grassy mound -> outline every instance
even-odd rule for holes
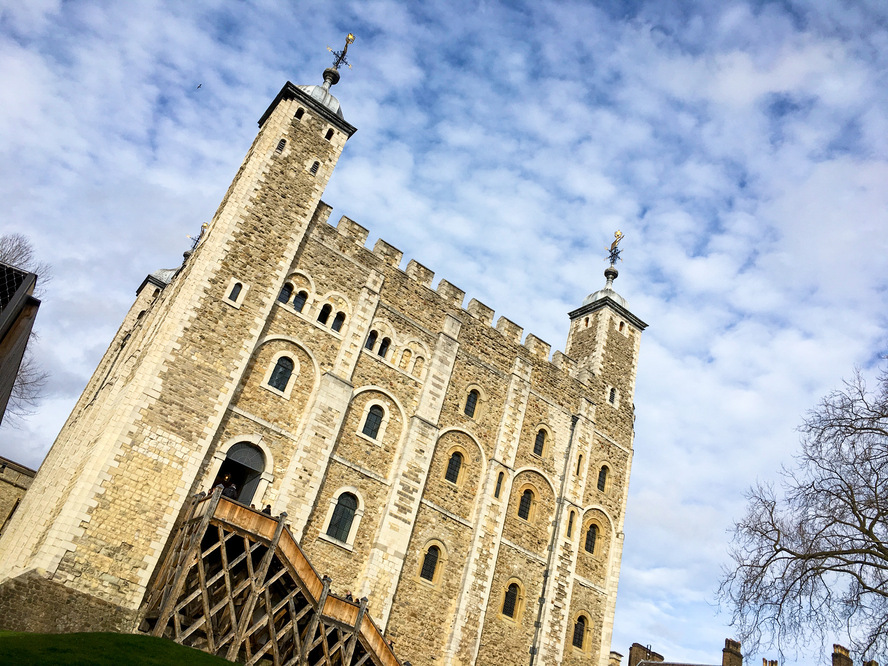
[[[224,666],[233,663],[228,661],[165,639],[142,635],[106,633],[43,634],[0,631],[0,664],[14,664],[21,666],[58,664],[68,666],[164,666],[172,664],[187,664],[191,666]]]

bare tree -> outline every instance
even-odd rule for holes
[[[731,554],[735,567],[725,570],[719,591],[720,600],[731,609],[733,622],[745,647],[754,652],[765,645],[794,650],[815,640],[824,645],[830,635],[845,634],[855,653],[864,658],[888,650],[888,371],[881,372],[875,392],[870,392],[858,370],[852,380],[820,401],[800,426],[802,450],[793,469],[783,469],[781,487],[761,483],[749,490],[747,513],[734,527]]]
[[[33,356],[32,347],[28,346],[25,350],[7,406],[4,423],[18,425],[23,417],[31,414],[39,399],[49,375],[40,368]],[[41,297],[51,277],[51,266],[44,262],[38,262],[29,239],[21,234],[0,234],[0,262],[34,273],[38,276],[34,296]],[[32,332],[33,339],[37,335]]]

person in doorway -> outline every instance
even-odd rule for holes
[[[237,487],[234,483],[231,483],[223,490],[222,495],[228,498],[233,500],[237,500],[238,496],[238,492]]]
[[[269,515],[272,513],[270,504],[266,504],[264,508],[262,509],[262,513]]]

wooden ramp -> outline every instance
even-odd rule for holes
[[[329,593],[330,579],[318,575],[285,525],[286,513],[274,518],[222,497],[218,488],[212,495],[195,497],[190,514],[178,532],[145,603],[141,630],[242,663],[281,666],[396,666],[400,664],[366,610],[366,599],[356,604]]]

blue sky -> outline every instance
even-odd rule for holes
[[[650,645],[671,660],[716,663],[730,629],[713,604],[720,568],[726,561],[727,530],[742,513],[744,488],[791,462],[802,414],[858,365],[871,377],[886,351],[888,266],[888,9],[883,2],[373,2],[0,2],[0,233],[24,232],[55,270],[38,317],[34,351],[52,377],[39,411],[19,426],[0,429],[0,455],[38,466],[148,272],[177,265],[192,233],[211,217],[257,130],[256,121],[284,82],[316,84],[349,30],[358,35],[336,93],[347,119],[359,129],[346,148],[323,199],[371,230],[370,246],[380,236],[437,273],[558,349],[564,346],[568,313],[603,284],[604,252],[617,228],[626,235],[616,288],[650,327],[643,336],[636,397],[637,431],[613,649],[626,654],[632,641]],[[799,660],[813,664],[820,647]]]

